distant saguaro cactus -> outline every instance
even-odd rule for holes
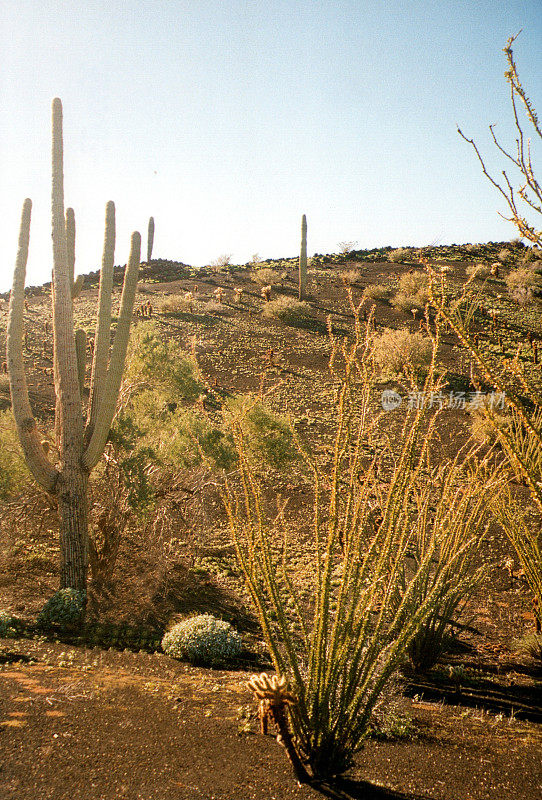
[[[100,283],[90,394],[85,423],[83,401],[85,366],[85,347],[81,331],[74,331],[73,308],[73,272],[75,229],[73,212],[64,213],[62,103],[57,97],[52,106],[52,217],[53,263],[52,299],[54,370],[56,405],[55,432],[59,457],[57,463],[51,462],[45,449],[31,409],[23,362],[24,316],[24,290],[30,230],[31,200],[24,200],[17,255],[10,301],[7,335],[7,358],[13,411],[27,465],[41,487],[56,498],[60,520],[61,550],[60,588],[71,588],[84,592],[86,588],[88,563],[88,476],[103,452],[116,408],[126,353],[140,259],[141,236],[136,232],[132,234],[130,255],[125,274],[118,324],[110,357],[111,309],[115,237],[115,208],[112,202],[107,203],[104,249]]]
[[[151,216],[149,219],[148,227],[147,250],[147,264],[151,261],[153,245],[155,227],[154,218]]]
[[[307,223],[306,216],[302,215],[301,234],[301,244],[299,260],[299,300],[303,300],[305,296],[307,276]]]

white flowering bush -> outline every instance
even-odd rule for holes
[[[240,654],[242,646],[241,637],[230,624],[209,614],[204,614],[185,619],[172,627],[164,636],[162,640],[162,650],[169,656],[195,663],[212,665],[225,662],[234,658]]]

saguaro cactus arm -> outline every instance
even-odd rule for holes
[[[79,328],[75,332],[75,343],[77,360],[78,376],[80,391],[82,397],[83,395],[85,382],[86,362],[86,333],[83,329]]]
[[[106,206],[104,243],[100,279],[98,305],[90,389],[90,395],[85,436],[88,444],[92,435],[96,422],[98,411],[105,388],[109,355],[110,343],[112,292],[114,268],[114,259],[116,232],[115,225],[115,204],[110,200]]]
[[[84,284],[84,276],[80,275],[75,278],[75,250],[76,230],[74,210],[71,208],[66,208],[66,234],[67,252],[69,277],[71,284],[71,291],[72,299],[77,297],[80,293]]]
[[[148,228],[147,251],[147,264],[151,259],[153,246],[155,225],[152,215],[149,219]]]
[[[61,411],[60,438],[61,459],[67,458],[75,464],[82,450],[83,423],[75,344],[72,301],[72,284],[69,273],[64,210],[63,163],[62,106],[60,99],[54,98],[53,103],[52,123],[53,131],[52,158],[52,227],[53,249],[53,329],[54,347],[56,362],[55,391]]]
[[[23,319],[24,305],[24,289],[28,251],[32,202],[27,198],[23,205],[17,255],[9,311],[7,334],[7,360],[13,411],[26,462],[35,479],[48,492],[54,491],[58,473],[46,456],[30,405],[23,360],[24,323]]]
[[[106,443],[111,424],[114,418],[126,355],[131,321],[137,285],[141,246],[141,235],[137,232],[133,232],[131,240],[131,250],[125,274],[119,318],[110,360],[104,392],[98,408],[95,424],[88,446],[83,456],[83,465],[89,471],[95,466],[102,454]]]
[[[301,236],[301,243],[299,261],[299,300],[303,300],[305,294],[307,275],[307,223],[306,216],[302,215]]]

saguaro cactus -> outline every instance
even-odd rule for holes
[[[64,213],[62,110],[61,100],[55,98],[52,110],[52,223],[53,257],[52,308],[56,409],[55,432],[59,457],[57,463],[52,462],[42,443],[30,405],[23,361],[24,314],[24,289],[30,230],[31,200],[24,201],[9,312],[7,336],[7,358],[13,411],[27,464],[35,479],[45,491],[56,497],[60,521],[61,541],[60,588],[73,588],[79,591],[86,591],[88,555],[88,476],[103,452],[116,407],[126,353],[140,259],[141,238],[138,232],[132,233],[130,254],[125,274],[119,319],[110,358],[111,312],[115,234],[115,211],[113,202],[107,203],[104,250],[99,292],[99,300],[89,401],[85,416],[83,404],[85,346],[80,332],[74,332],[73,307],[74,280],[73,274],[75,231],[73,212]]]
[[[154,218],[151,216],[149,219],[148,227],[147,250],[147,264],[151,261],[153,245],[155,227]]]
[[[299,260],[299,300],[304,300],[305,295],[307,276],[307,223],[306,216],[302,215],[301,234],[301,244]]]

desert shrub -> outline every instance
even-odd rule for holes
[[[204,304],[202,308],[206,314],[213,314],[226,315],[230,314],[230,310],[227,306],[215,299],[211,299]]]
[[[213,260],[210,264],[211,270],[215,273],[221,272],[227,268],[231,263],[232,254],[221,254],[217,259]]]
[[[353,251],[357,245],[357,241],[344,241],[338,243],[339,253],[342,255],[347,255]]]
[[[522,267],[511,271],[506,277],[505,281],[511,297],[521,304],[529,302],[533,299],[533,293],[535,289],[540,289],[542,285],[539,276],[531,269],[527,267]]]
[[[162,650],[169,656],[197,664],[208,665],[222,664],[238,657],[242,648],[241,637],[230,624],[209,614],[204,614],[188,618],[174,625],[164,636],[162,640]]]
[[[429,287],[429,279],[427,274],[422,271],[414,271],[414,272],[403,274],[399,280],[399,290],[391,301],[393,306],[404,310],[419,309],[424,308],[428,301],[429,297],[428,289]]]
[[[271,300],[264,305],[262,309],[262,316],[269,318],[275,318],[287,323],[300,321],[310,316],[310,306],[307,302],[298,300],[289,296],[281,296],[275,300]]]
[[[199,397],[203,390],[202,380],[195,360],[186,354],[179,344],[173,339],[165,339],[162,332],[154,324],[144,323],[134,329],[131,336],[123,384],[123,395],[131,390],[146,388],[151,389],[155,397],[160,396],[172,402],[193,401]]]
[[[538,661],[542,662],[542,633],[539,632],[527,634],[514,642],[515,650],[521,653],[525,653]]]
[[[497,258],[503,264],[507,263],[511,260],[512,256],[512,255],[511,251],[505,248],[504,248],[499,251]]]
[[[470,424],[470,428],[471,434],[474,440],[482,444],[494,444],[499,441],[498,430],[505,430],[511,428],[512,420],[509,414],[494,410],[490,419],[488,416],[486,403],[472,408],[468,408],[471,417]]]
[[[440,587],[452,585],[462,551],[444,548],[436,559],[442,531],[464,531],[465,505],[451,503],[452,492],[470,506],[484,490],[460,479],[435,498],[437,513],[415,513],[420,508],[432,508],[433,489],[425,474],[434,421],[421,409],[408,410],[399,443],[367,465],[363,452],[377,421],[371,406],[376,378],[371,351],[373,342],[357,321],[355,342],[334,342],[330,369],[336,383],[336,414],[331,465],[305,452],[306,462],[313,474],[314,515],[311,528],[314,534],[306,550],[312,559],[308,568],[310,587],[298,587],[294,571],[288,570],[288,524],[284,518],[266,510],[262,490],[250,465],[240,427],[235,429],[241,476],[241,488],[226,484],[224,501],[238,558],[287,704],[295,698],[289,717],[294,730],[293,744],[300,758],[318,778],[326,778],[348,770],[368,731],[376,705],[408,652],[410,644],[429,619],[437,601],[444,609],[448,593]],[[420,563],[408,562],[412,544],[420,539],[428,546]],[[430,373],[424,388],[429,391],[435,386]],[[419,586],[429,585],[420,603]]]
[[[166,314],[171,313],[181,313],[189,311],[193,302],[186,298],[186,293],[183,295],[171,295],[163,299],[160,303],[159,308],[161,312]]]
[[[411,251],[407,248],[397,248],[387,253],[387,257],[390,262],[395,263],[403,263],[409,260],[411,256]]]
[[[432,343],[430,338],[418,332],[412,333],[405,329],[387,329],[374,338],[374,357],[381,374],[393,376],[411,373],[418,375],[423,374],[430,365],[432,356]]]
[[[491,267],[487,264],[481,264],[473,263],[466,268],[466,274],[469,278],[484,279],[490,276],[491,272]]]
[[[43,608],[39,613],[37,619],[37,623],[39,627],[44,627],[57,626],[60,628],[68,628],[77,626],[82,622],[86,601],[86,593],[70,588],[64,588],[56,592],[45,604]]]
[[[231,434],[211,422],[207,416],[196,410],[177,410],[171,413],[165,423],[159,452],[161,459],[175,468],[190,469],[200,465],[204,459],[212,469],[225,470],[230,470],[236,462],[236,454]]]
[[[472,254],[476,253],[480,251],[482,247],[482,245],[474,243],[471,243],[464,245],[464,249],[469,253]]]
[[[265,402],[256,399],[249,395],[233,398],[227,404],[227,425],[229,430],[237,424],[242,430],[246,448],[251,460],[252,465],[256,466],[264,463],[280,471],[300,458],[294,439],[292,428],[288,420],[281,415],[274,412]]]
[[[0,411],[0,500],[8,500],[19,494],[30,482],[29,474],[20,445],[15,422],[11,410]]]
[[[381,284],[372,284],[365,287],[363,294],[363,299],[371,301],[386,300],[388,299],[391,293],[389,288],[385,285]]]
[[[0,638],[9,638],[13,637],[16,633],[14,626],[15,621],[11,614],[4,610],[0,610]]]
[[[353,268],[351,269],[342,271],[340,274],[341,279],[345,284],[349,285],[353,285],[357,283],[361,280],[362,274],[360,268]]]
[[[257,270],[253,273],[253,277],[254,281],[263,286],[266,285],[271,285],[271,286],[279,284],[281,281],[281,274],[270,268],[262,268]]]

